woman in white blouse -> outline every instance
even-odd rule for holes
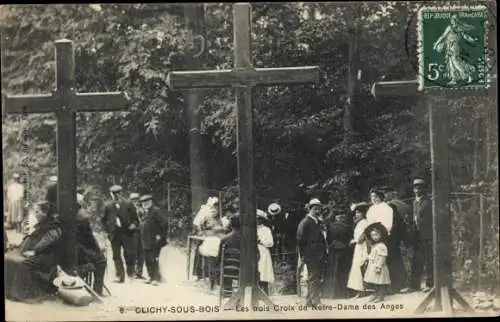
[[[269,294],[269,283],[274,282],[274,274],[271,254],[269,249],[273,247],[274,243],[272,234],[271,229],[264,224],[267,219],[267,214],[263,211],[259,209],[257,212],[257,239],[259,254],[260,256],[258,264],[258,269],[260,278],[259,283],[260,288],[267,294]]]
[[[369,225],[376,222],[380,222],[383,226],[384,225],[390,235],[392,230],[394,213],[392,208],[384,201],[384,193],[377,189],[370,189],[370,197],[372,204],[368,210],[366,216],[367,224]]]

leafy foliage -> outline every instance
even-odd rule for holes
[[[430,166],[427,112],[422,101],[407,98],[374,100],[370,93],[371,85],[377,80],[415,79],[416,38],[415,33],[415,14],[420,4],[405,2],[369,3],[291,3],[254,3],[253,8],[252,59],[255,67],[275,67],[319,65],[322,78],[318,84],[292,87],[278,86],[259,88],[254,91],[254,124],[258,196],[288,200],[303,204],[311,194],[341,203],[365,199],[369,188],[374,185],[394,184],[404,196],[411,196],[410,184],[413,176],[422,176],[430,182]],[[76,88],[82,92],[125,90],[132,100],[127,112],[79,113],[78,118],[78,184],[88,187],[96,206],[107,186],[115,181],[139,193],[153,192],[163,208],[166,204],[165,187],[168,181],[189,185],[189,143],[184,101],[181,91],[171,91],[166,84],[167,74],[172,67],[178,70],[187,69],[190,56],[189,35],[183,23],[183,5],[157,4],[60,4],[56,5],[6,5],[1,7],[3,87],[7,93],[49,93],[54,83],[54,40],[68,38],[74,41],[76,61]],[[498,228],[498,172],[496,100],[484,96],[450,101],[446,104],[450,117],[450,162],[453,190],[482,181],[481,191],[488,195],[486,210],[494,226]],[[3,120],[3,148],[6,177],[16,170],[28,176],[28,189],[35,199],[40,197],[46,178],[55,172],[55,121],[53,115],[7,116]],[[236,113],[232,91],[228,89],[203,90],[200,109],[203,141],[206,147],[210,179],[209,189],[225,190],[223,199],[230,203],[236,196]],[[231,3],[205,3],[205,48],[202,69],[231,68],[233,62],[232,17]],[[360,52],[359,69],[361,74],[352,112],[353,133],[347,141],[342,123],[347,99],[349,32],[356,18],[359,24]],[[173,199],[174,223],[179,236],[185,235],[188,220],[190,193]],[[259,199],[262,207],[269,200]]]

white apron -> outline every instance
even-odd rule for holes
[[[358,291],[364,291],[363,278],[361,267],[367,258],[368,260],[368,255],[366,241],[361,242],[363,243],[357,243],[355,244],[352,262],[351,268],[349,274],[347,285],[348,288]],[[368,225],[368,221],[366,219],[362,219],[356,224],[353,235],[353,240],[358,241],[365,229]]]

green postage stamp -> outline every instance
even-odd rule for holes
[[[486,30],[487,18],[487,8],[483,6],[469,6],[464,7],[423,7],[419,12],[418,28],[419,46],[419,73],[418,77],[420,90],[431,88],[464,89],[478,89],[488,87],[488,73],[487,36]]]

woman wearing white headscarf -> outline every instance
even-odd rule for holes
[[[217,264],[216,260],[220,244],[220,234],[222,234],[224,230],[223,226],[218,217],[218,205],[219,199],[216,197],[210,197],[205,204],[201,206],[193,221],[193,225],[198,235],[206,236],[205,238],[195,253],[194,264],[194,273],[200,280],[203,275],[203,270],[208,271],[208,275],[210,278],[210,286],[212,290],[215,286],[217,274]],[[201,264],[201,256],[205,256],[206,267],[203,268]]]
[[[269,249],[274,246],[273,236],[270,228],[264,224],[267,219],[267,215],[263,210],[257,209],[257,240],[259,253],[260,257],[258,262],[259,280],[259,285],[263,291],[267,294],[269,294],[269,283],[274,282],[274,274],[271,254]]]

